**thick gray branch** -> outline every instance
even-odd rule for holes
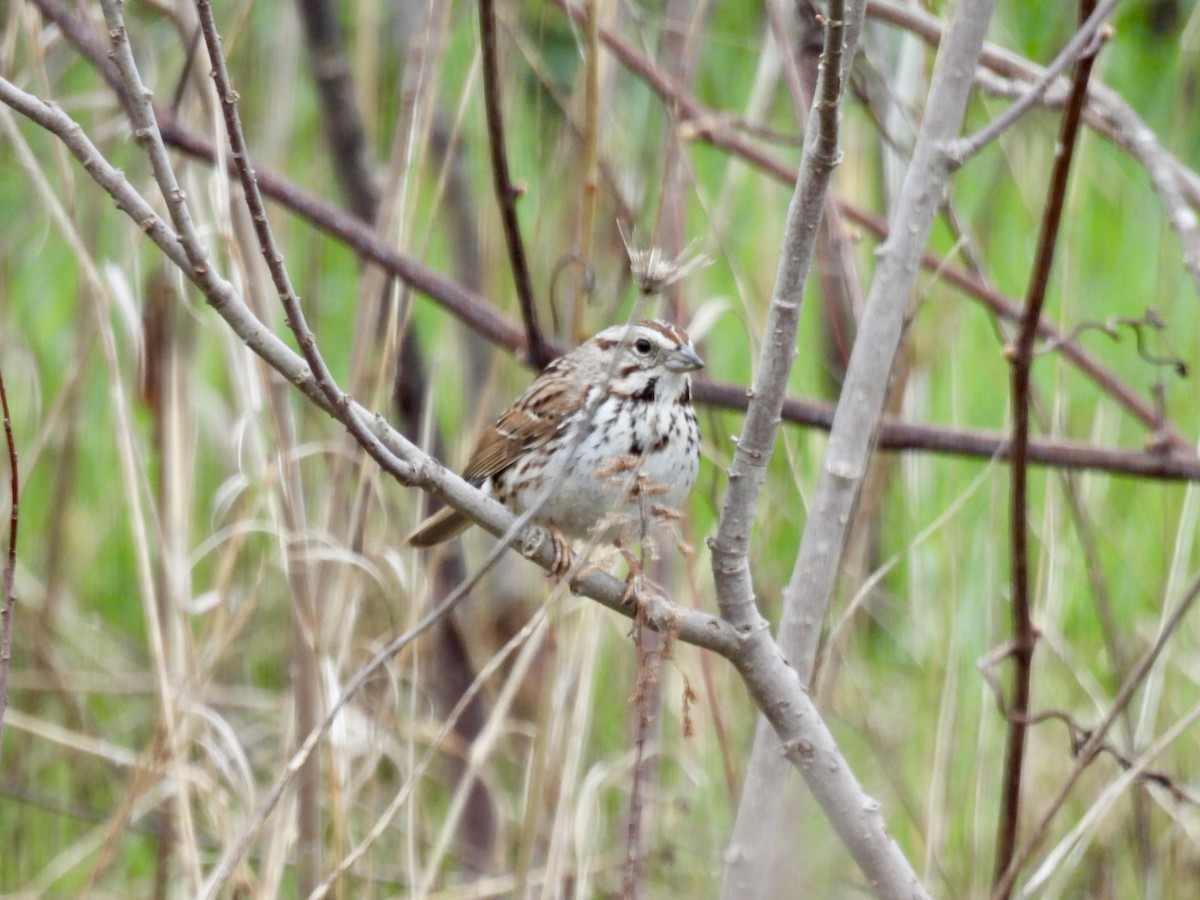
[[[771,639],[754,601],[748,553],[754,512],[775,442],[789,374],[794,361],[801,305],[828,185],[839,159],[838,122],[845,77],[854,54],[865,9],[863,0],[830,3],[825,45],[797,184],[788,213],[774,291],[745,421],[729,474],[730,482],[717,534],[709,543],[713,553],[713,573],[722,615],[744,635],[745,646],[733,661],[775,731],[775,744],[800,772],[876,894],[883,897],[925,896],[925,890],[885,827],[878,803],[868,797],[853,775],[792,668]],[[732,840],[724,887],[724,897],[756,896],[764,873],[756,858],[742,848],[764,844],[763,823],[742,813]]]
[[[820,626],[837,579],[846,534],[872,450],[920,261],[951,168],[944,149],[961,128],[975,68],[996,0],[963,0],[944,38],[932,78],[926,113],[886,242],[879,250],[879,263],[869,294],[835,417],[821,473],[804,532],[799,559],[786,590],[779,640],[806,681],[811,672]]]
[[[778,643],[806,684],[810,679],[821,624],[836,585],[849,526],[873,447],[917,272],[951,166],[944,151],[960,131],[974,75],[996,0],[962,0],[941,44],[921,130],[885,244],[880,248],[878,265],[846,375],[819,481],[810,507],[798,559],[785,593]],[[777,833],[789,769],[780,762],[778,737],[761,722],[756,734],[731,850],[731,867],[743,859],[753,859],[766,838]],[[753,889],[731,894],[727,875],[726,896],[769,896],[769,887],[759,876]],[[743,866],[761,872],[764,866]]]

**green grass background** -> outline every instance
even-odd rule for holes
[[[286,393],[299,433],[295,447],[282,443],[265,405],[269,380],[195,294],[174,277],[182,427],[164,463],[138,385],[142,305],[162,258],[49,136],[13,117],[0,162],[0,357],[21,457],[20,547],[8,718],[0,760],[0,890],[14,895],[188,896],[181,857],[212,865],[281,769],[290,743],[290,591],[281,550],[291,540],[324,565],[318,592],[326,689],[333,690],[431,603],[429,573],[401,539],[421,514],[418,496],[369,472],[346,474],[352,448],[328,418]],[[833,609],[818,698],[856,774],[883,804],[888,826],[936,896],[985,896],[990,881],[1005,728],[978,664],[1009,638],[1008,469],[999,464],[914,453],[885,458],[874,591],[843,621],[864,573],[849,573]],[[502,879],[526,859],[564,892],[603,897],[618,892],[630,774],[635,661],[625,620],[557,591],[526,564],[512,562],[459,610],[479,663],[498,649],[502,613],[523,622],[547,601],[549,630],[481,768],[501,824],[492,874]],[[1084,724],[1096,723],[1196,567],[1196,491],[1185,485],[1036,469],[1031,481],[1032,593],[1039,630],[1033,707],[1063,709]],[[1156,310],[1168,325],[1147,347],[1192,365],[1197,358],[1197,296],[1145,172],[1106,139],[1088,132],[1079,145],[1047,314],[1063,328]],[[715,896],[756,713],[724,662],[679,645],[664,668],[654,784],[646,799],[646,897]],[[790,190],[703,143],[685,144],[687,233],[715,262],[683,284],[692,315],[718,310],[700,344],[711,378],[749,384],[766,313]],[[549,319],[555,269],[570,252],[581,182],[578,151],[557,100],[581,89],[578,35],[552,5],[502,5],[507,138],[541,311]],[[1038,889],[1038,896],[1200,897],[1197,735],[1190,727],[1151,764],[1181,790],[1141,785],[1126,790]],[[235,1],[216,6],[257,161],[334,200],[338,197],[293,7]],[[429,699],[429,646],[406,652],[322,754],[327,864],[362,838],[409,776],[439,727]],[[1002,431],[1010,422],[1004,325],[928,273],[920,274],[909,335],[905,419]],[[949,200],[991,282],[1014,298],[1025,291],[1057,132],[1057,114],[1039,108],[954,177]],[[1181,4],[1124,3],[1097,69],[1187,166],[1200,167],[1196,98],[1200,10]],[[3,76],[62,105],[157,207],[161,204],[110,91],[20,2],[7,6]],[[481,291],[514,320],[517,315],[487,168],[474,6],[452,5],[432,98],[459,135],[483,262]],[[425,297],[403,298],[432,362],[430,427],[443,430],[450,464],[461,463],[478,428],[531,378],[509,355],[489,352],[473,378],[462,327]],[[343,896],[405,896],[427,882],[438,896],[471,896],[462,860],[432,854],[454,788],[435,764],[364,859],[342,882]],[[276,209],[273,219],[321,348],[339,380],[349,372],[365,274],[352,252]],[[754,584],[764,614],[775,621],[823,451],[823,434],[787,426],[780,437],[754,539]],[[660,200],[666,120],[659,100],[607,58],[602,152],[647,230]],[[385,5],[368,0],[341,10],[372,148],[386,159],[402,116],[403,35]],[[155,569],[175,548],[187,576],[167,616],[194,836],[169,833],[174,779],[154,749],[163,716],[139,555]],[[704,538],[713,533],[740,417],[704,409],[705,459],[685,525],[691,556],[669,552],[661,574],[679,603],[715,611]],[[694,91],[715,110],[742,112],[762,53],[765,24],[758,4],[718,3],[699,37]],[[1141,447],[1148,433],[1056,354],[1035,364],[1042,432],[1106,446]],[[1196,708],[1198,628],[1189,618],[1113,736],[1134,757]],[[779,864],[811,896],[848,896],[861,882],[817,809],[797,786]],[[283,335],[282,318],[208,168],[175,156],[217,262]],[[400,247],[453,276],[461,249],[439,192],[439,157],[421,151],[404,185]],[[1126,330],[1116,342],[1093,330],[1078,339],[1144,394],[1161,378],[1167,417],[1189,436],[1199,427],[1196,381],[1146,363]],[[855,99],[846,110],[839,194],[884,213],[880,133]],[[1044,64],[1071,33],[1074,8],[1004,2],[991,39]],[[137,58],[159,98],[171,96],[183,65],[181,36],[156,6],[128,6]],[[1024,826],[1031,826],[1073,763],[1061,722],[1030,731]],[[624,316],[633,302],[610,226],[614,204],[602,196],[593,330]],[[291,892],[287,808],[277,811],[238,880],[249,893]],[[815,280],[805,304],[793,396],[829,397],[830,374]],[[1102,757],[1072,794],[1035,867],[1095,805],[1120,768]],[[297,462],[312,530],[288,536],[281,519],[280,451]],[[663,10],[655,3],[616,26],[639,47],[654,47]],[[184,92],[183,121],[211,134],[200,69]],[[166,471],[183,478],[184,521],[164,522],[161,487]],[[362,488],[361,536],[337,527],[336,502]],[[764,126],[796,135],[791,103],[778,86]],[[1114,629],[1106,635],[1084,558],[1092,544]],[[875,239],[859,234],[855,253],[863,286],[870,285]],[[983,126],[1007,101],[977,96],[967,130]],[[941,222],[930,248],[962,263],[957,236]],[[865,39],[876,55],[897,33],[874,24]],[[135,480],[122,477],[121,441],[135,454]],[[1173,5],[1179,18],[1155,31],[1151,13]],[[684,736],[684,683],[699,693]],[[502,694],[505,668],[483,690],[490,704]],[[385,389],[362,399],[390,416]],[[488,541],[470,538],[467,559],[478,562]],[[77,242],[52,213],[60,203]],[[798,142],[775,151],[797,160]]]

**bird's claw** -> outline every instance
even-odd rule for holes
[[[554,555],[549,571],[550,575],[557,581],[563,581],[570,572],[572,556],[568,540],[562,531],[555,526],[549,526],[547,530],[553,545]]]
[[[641,563],[633,553],[624,548],[619,548],[629,568],[629,573],[626,579],[625,586],[622,596],[622,604],[627,606],[636,607],[642,606],[648,597],[643,570]]]

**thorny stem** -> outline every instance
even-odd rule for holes
[[[1095,53],[1089,53],[1078,60],[1062,124],[1026,304],[1017,343],[1011,355],[1014,413],[1011,457],[1010,536],[1012,547],[1013,689],[1008,726],[994,884],[1002,879],[1012,860],[1019,826],[1021,785],[1031,690],[1032,661],[1036,639],[1031,616],[1029,592],[1028,501],[1028,468],[1026,460],[1030,422],[1030,378],[1035,340],[1052,268],[1079,127]],[[1081,0],[1080,19],[1085,22],[1095,6],[1094,0]],[[998,897],[1008,898],[1007,890]]]

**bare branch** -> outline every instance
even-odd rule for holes
[[[831,7],[818,83],[801,166],[787,218],[774,290],[743,427],[729,474],[729,485],[716,536],[709,539],[717,596],[724,618],[741,628],[751,629],[760,621],[751,584],[748,559],[753,515],[775,443],[789,375],[797,353],[796,342],[804,291],[827,187],[840,157],[837,128],[844,76],[855,49],[864,6],[852,3],[848,11],[838,2]]]
[[[1042,100],[1049,88],[1068,67],[1077,60],[1094,58],[1097,42],[1104,39],[1103,24],[1115,7],[1119,0],[1104,0],[1091,14],[1040,76],[1012,105],[976,133],[956,140],[949,145],[947,152],[956,165],[960,166],[997,138]]]
[[[1163,623],[1153,644],[1146,652],[1121,687],[1103,720],[1091,731],[1085,744],[1080,748],[1072,770],[1057,788],[1043,811],[1028,840],[1014,855],[1006,871],[993,889],[992,897],[997,900],[1010,894],[1021,871],[1045,839],[1051,822],[1084,772],[1101,750],[1107,734],[1117,719],[1126,709],[1160,655],[1200,597],[1200,575],[1196,575],[1188,586],[1179,602]],[[1131,771],[1125,775],[1131,777],[1137,773]]]
[[[225,120],[234,163],[260,248],[285,312],[286,322],[296,339],[307,364],[329,405],[358,441],[375,457],[386,453],[352,409],[349,397],[340,390],[316,345],[315,335],[309,330],[303,309],[283,261],[283,254],[274,238],[255,173],[251,165],[237,106],[237,94],[231,84],[212,13],[211,0],[198,0],[197,9],[202,31],[213,69],[212,74]],[[182,227],[184,248],[199,246],[198,236],[187,235]],[[142,126],[157,131],[150,110],[146,110],[146,123]],[[191,250],[198,259],[203,250]],[[171,187],[159,180],[165,191]]]
[[[819,626],[833,590],[845,533],[876,435],[891,368],[902,335],[916,271],[915,261],[921,257],[950,167],[942,150],[960,128],[971,86],[958,75],[977,61],[996,0],[963,0],[942,42],[933,76],[926,114],[887,240],[883,247],[830,435],[830,442],[802,541],[800,557],[786,591],[784,619],[780,627],[781,645],[791,654],[805,680],[811,672]]]
[[[1134,110],[1115,91],[1094,80],[1090,84],[1084,120],[1093,128],[1134,157],[1145,169],[1165,208],[1168,221],[1180,240],[1185,264],[1196,288],[1200,293],[1200,219],[1195,211],[1200,207],[1200,176],[1163,148],[1154,133]],[[908,29],[935,47],[941,39],[943,25],[937,18],[914,5],[897,3],[892,0],[871,0],[869,15]],[[981,62],[989,69],[1001,75],[1027,82],[1041,80],[1044,69],[996,45],[985,44]],[[1048,101],[1061,103],[1068,86],[1060,79],[1047,93]]]
[[[791,659],[802,682],[809,682],[824,616],[836,584],[847,533],[876,438],[892,368],[907,319],[908,305],[920,261],[951,167],[943,149],[961,127],[972,82],[961,75],[975,68],[996,0],[964,0],[956,8],[955,17],[940,46],[923,123],[874,278],[843,385],[816,491],[810,503],[799,555],[786,591],[778,636],[779,648]],[[755,819],[763,833],[776,834],[787,771],[779,765],[776,738],[760,725],[757,730],[738,819]]]
[[[771,700],[761,704],[787,759],[799,770],[833,826],[879,897],[925,896],[925,890],[887,830],[878,803],[867,796],[823,727],[808,695],[794,690],[799,678],[771,639],[755,602],[748,556],[753,516],[775,442],[789,374],[796,355],[796,339],[805,286],[828,184],[839,159],[838,124],[845,77],[856,48],[866,3],[831,2],[823,52],[800,172],[788,213],[775,284],[746,418],[729,474],[729,485],[716,536],[708,540],[713,556],[713,577],[722,614],[743,636],[745,647],[735,664],[756,697],[761,691]],[[761,896],[764,873],[746,850],[749,831],[761,838],[764,822],[758,818],[759,798],[748,783],[735,831],[722,895],[726,897]],[[776,696],[780,690],[795,697]]]
[[[12,622],[15,602],[14,587],[19,518],[19,480],[18,457],[13,432],[7,394],[2,371],[0,371],[0,410],[2,410],[9,468],[10,501],[9,536],[2,581],[3,591],[0,601],[0,747],[2,747],[4,719],[8,704],[8,679],[11,657]]]
[[[1029,601],[1029,566],[1026,450],[1029,444],[1031,376],[1035,341],[1051,273],[1066,199],[1069,176],[1095,53],[1086,53],[1076,65],[1066,112],[1062,121],[1034,263],[1017,343],[1011,357],[1012,366],[1011,383],[1014,409],[1012,431],[1010,521],[1013,639],[1012,656],[1015,666],[1011,707],[1014,714],[1009,718],[998,835],[995,878],[999,882],[1013,857],[1020,814],[1020,799],[1032,673],[1032,661],[1036,640]],[[1068,45],[1075,45],[1080,34],[1097,25],[1102,6],[1096,9],[1093,0],[1082,0],[1080,8],[1081,30]]]
[[[479,5],[481,49],[489,142],[494,184],[520,308],[525,326],[526,346],[529,362],[540,370],[554,357],[545,344],[539,325],[524,243],[522,239],[515,204],[521,193],[512,183],[506,150],[501,91],[502,78],[499,65],[494,0],[480,0]]]

